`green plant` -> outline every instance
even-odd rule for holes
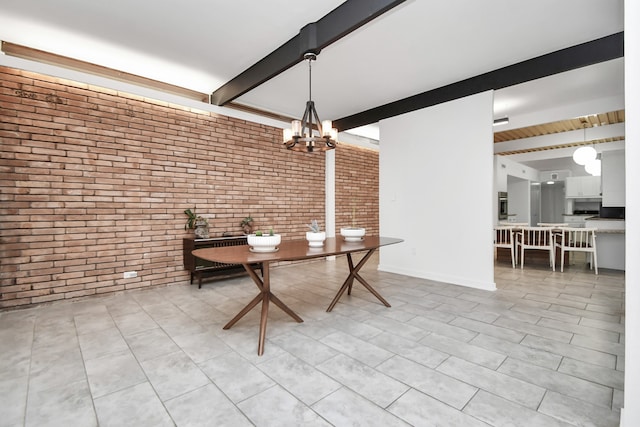
[[[320,228],[318,223],[316,219],[312,220],[311,224],[308,224],[307,226],[311,231],[315,233],[319,233],[320,232]]]
[[[250,215],[246,217],[241,221],[240,225],[243,227],[247,225],[251,225],[253,221],[253,219]]]
[[[266,231],[261,231],[259,230],[254,233],[256,237],[257,236],[263,236],[265,235],[274,236],[275,233],[274,232],[273,227],[270,227],[268,232]]]
[[[253,219],[250,215],[246,217],[241,221],[240,225],[243,230],[244,234],[251,234],[251,233],[253,226]]]
[[[188,218],[184,228],[186,230],[195,228],[195,223],[197,219],[197,216],[195,212],[195,206],[192,211],[192,209],[188,209],[184,210],[184,212],[187,216]]]
[[[183,212],[187,215],[188,218],[186,223],[184,227],[185,230],[189,229],[193,229],[196,228],[197,223],[199,223],[204,222],[207,226],[209,221],[205,218],[196,214],[195,211],[195,207],[192,209],[187,209]]]

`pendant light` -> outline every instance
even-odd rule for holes
[[[288,150],[305,152],[326,151],[335,148],[337,143],[337,129],[333,128],[331,120],[320,121],[315,108],[314,102],[311,97],[311,62],[316,59],[316,53],[309,52],[304,54],[304,59],[308,60],[309,68],[309,97],[302,120],[292,120],[291,129],[284,129],[283,134],[284,144]]]
[[[596,160],[597,153],[595,149],[591,146],[583,146],[574,151],[573,156],[573,161],[579,165],[585,165],[591,161]],[[583,135],[584,143],[586,143],[586,121],[583,121]]]
[[[588,162],[585,166],[585,171],[593,176],[601,176],[601,160],[599,159],[595,159]]]

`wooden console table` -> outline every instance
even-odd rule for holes
[[[346,254],[349,268],[349,274],[326,311],[331,311],[346,290],[350,295],[354,279],[359,282],[386,306],[391,306],[358,272],[379,247],[403,242],[399,239],[374,236],[368,236],[359,242],[346,242],[341,238],[327,238],[322,248],[310,248],[306,240],[283,241],[275,252],[265,253],[251,252],[249,246],[234,246],[198,249],[193,251],[193,255],[204,260],[226,264],[241,264],[260,290],[258,294],[232,319],[222,329],[228,329],[254,308],[257,304],[262,303],[258,349],[258,355],[263,355],[269,304],[273,303],[298,322],[304,322],[301,318],[271,292],[270,281],[270,263],[281,261],[292,261]],[[365,255],[355,266],[352,259],[352,253],[367,251]],[[251,266],[257,263],[263,264],[263,272],[261,279]]]
[[[244,268],[241,264],[228,264],[205,260],[197,257],[192,254],[194,250],[203,248],[237,246],[243,245],[247,248],[247,237],[243,235],[202,239],[188,238],[183,238],[183,262],[184,268],[190,272],[190,283],[193,284],[194,276],[198,280],[198,288],[201,288],[203,277],[218,279],[217,280],[234,277],[247,274]],[[256,269],[261,268],[261,264],[253,264],[251,268]]]

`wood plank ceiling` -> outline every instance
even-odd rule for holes
[[[521,128],[508,130],[494,133],[494,143],[504,142],[533,137],[572,131],[599,126],[603,126],[625,122],[625,110],[619,110],[610,112],[578,117],[571,119],[542,124]],[[505,152],[501,152],[500,155],[507,155],[540,151],[587,145],[624,140],[624,135],[612,137],[585,141],[583,140],[559,145],[531,148],[516,150]]]

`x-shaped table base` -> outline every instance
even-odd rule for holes
[[[330,313],[345,291],[347,289],[350,296],[354,280],[358,280],[362,285],[387,307],[391,307],[391,305],[369,284],[358,273],[362,267],[377,249],[370,249],[367,253],[358,263],[354,268],[354,266],[351,253],[347,253],[347,258],[350,272],[349,275],[341,287],[326,311]]]
[[[243,264],[246,271],[260,290],[260,293],[250,302],[231,320],[222,329],[229,329],[257,305],[262,302],[259,337],[258,350],[258,355],[262,355],[264,351],[269,303],[272,302],[299,323],[304,322],[301,318],[270,291],[270,273],[269,262],[264,262],[262,270],[263,277],[260,278],[250,264]],[[347,289],[350,296],[354,280],[358,281],[368,290],[382,302],[385,306],[390,307],[390,305],[378,292],[359,275],[359,271],[362,267],[373,254],[376,249],[371,249],[367,253],[354,267],[354,265],[351,253],[347,253],[347,257],[349,268],[349,275],[342,285],[338,292],[329,306],[327,312],[333,311],[332,310]]]
[[[230,321],[222,328],[226,330],[230,328],[238,321],[255,307],[258,303],[262,302],[258,351],[258,355],[264,354],[264,344],[266,333],[267,319],[270,300],[277,306],[299,323],[303,322],[303,320],[270,291],[270,273],[269,262],[263,262],[263,275],[262,280],[251,267],[250,264],[243,264],[245,269],[258,287],[261,292],[248,304]]]

